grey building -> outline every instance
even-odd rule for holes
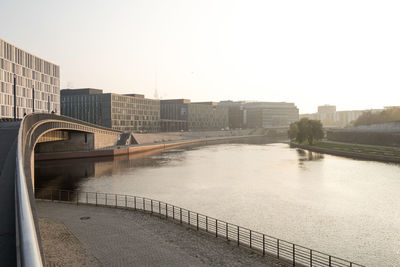
[[[188,124],[188,106],[191,100],[185,99],[173,99],[169,100],[160,100],[160,105],[161,131],[179,131],[183,130],[186,131],[189,129]]]
[[[228,107],[228,113],[229,127],[230,129],[245,128],[247,127],[247,111],[244,106],[246,102],[244,101],[232,101],[229,100],[225,101],[220,101],[219,104],[220,106],[224,106]]]
[[[114,129],[129,132],[158,132],[160,129],[160,100],[144,99],[144,95],[136,94],[129,94],[125,95],[110,93],[103,93],[101,89],[84,88],[82,89],[65,89],[61,90],[61,114],[85,121]]]
[[[195,131],[204,130],[218,130],[229,127],[228,116],[228,107],[219,106],[216,102],[195,102],[191,103],[189,99],[172,99],[170,100],[161,100],[161,129],[164,131],[172,131],[191,130]]]
[[[25,115],[33,112],[49,112],[60,113],[60,70],[59,66],[52,63],[27,52],[1,39],[0,40],[0,118],[14,118],[14,106],[16,118],[21,118]]]
[[[294,103],[278,102],[253,102],[247,103],[244,106],[247,112],[247,128],[278,128],[287,127],[293,122],[299,120],[299,111]]]

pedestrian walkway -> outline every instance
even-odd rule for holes
[[[6,266],[12,266],[16,265],[16,257],[15,210],[15,175],[17,138],[20,122],[10,121],[12,122],[6,122],[2,121],[0,124],[0,212],[1,216],[0,223],[0,263]]]
[[[285,266],[273,258],[265,258],[244,248],[240,248],[225,241],[180,225],[143,212],[86,205],[76,205],[64,203],[56,203],[38,200],[36,204],[39,219],[65,225],[68,230],[80,242],[82,247],[86,249],[89,257],[95,258],[98,262],[93,262],[93,266],[101,265],[106,266]],[[54,262],[59,266],[69,266],[68,262]],[[44,251],[47,259],[50,252],[45,246]],[[43,237],[45,229],[41,229]]]

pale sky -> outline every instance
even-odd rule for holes
[[[391,105],[400,105],[400,1],[336,0],[295,1],[209,0],[63,0],[0,0],[0,37],[23,49],[61,66],[61,88],[71,87],[76,88],[87,87],[103,89],[107,92],[122,93],[141,93],[153,99],[156,85],[161,98],[187,98],[194,101],[246,100],[295,102],[301,113],[316,112],[318,105],[333,104],[340,110],[380,108]]]

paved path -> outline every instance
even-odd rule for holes
[[[135,211],[93,206],[79,205],[41,201],[37,201],[36,205],[38,214],[41,220],[52,221],[59,224],[61,223],[78,239],[91,255],[89,256],[96,258],[101,265],[106,266],[283,266],[275,259],[264,258],[257,254],[243,248],[239,248],[225,241],[166,220],[144,213]]]
[[[0,122],[0,215],[1,213],[0,222],[0,266],[16,266],[16,251],[15,228],[15,174],[17,137],[20,124],[20,122]]]

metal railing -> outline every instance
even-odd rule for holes
[[[35,189],[35,198],[56,201],[66,201],[77,205],[84,204],[130,209],[144,211],[178,223],[186,225],[198,231],[202,231],[213,235],[217,238],[225,239],[237,245],[248,248],[264,256],[271,256],[276,258],[293,266],[313,266],[318,267],[322,266],[339,267],[361,267],[362,265],[302,246],[233,224],[170,204],[160,201],[148,198],[135,196],[109,193],[87,192],[65,190]]]

